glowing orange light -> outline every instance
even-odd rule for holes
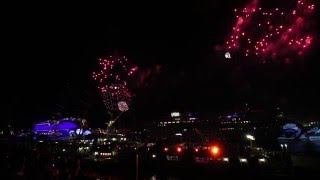
[[[214,146],[210,148],[213,155],[217,155],[219,152],[219,148],[216,146]]]

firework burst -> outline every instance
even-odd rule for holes
[[[128,86],[128,82],[132,76],[137,70],[137,66],[130,66],[126,57],[124,56],[110,56],[107,58],[103,58],[99,59],[99,64],[101,68],[100,71],[93,72],[92,78],[98,82],[98,88],[102,96],[105,106],[107,110],[113,112],[118,111],[118,102],[124,102],[128,104],[131,102],[132,94]]]
[[[311,46],[314,39],[314,29],[312,26],[313,19],[315,11],[315,5],[309,0],[297,0],[295,8],[289,11],[281,10],[278,6],[270,10],[265,10],[259,6],[259,0],[254,0],[241,9],[234,9],[236,20],[232,30],[231,34],[223,45],[223,49],[228,52],[238,52],[244,56],[248,57],[249,56],[257,57],[264,61],[267,59],[281,59],[287,61],[293,60],[300,56],[303,56]]]

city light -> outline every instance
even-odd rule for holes
[[[164,149],[165,153],[166,152],[169,150],[166,146]]]
[[[252,141],[256,140],[255,139],[255,137],[251,135],[248,134],[247,136],[246,134],[246,138]]]
[[[264,158],[260,158],[259,160],[258,158],[259,163],[265,163],[266,161],[266,159]]]
[[[181,147],[177,147],[177,149],[176,149],[178,153],[182,152],[182,148]]]
[[[172,112],[171,115],[171,117],[180,117],[180,113],[178,112]]]
[[[247,163],[247,159],[245,158],[241,158],[239,159],[240,163]]]
[[[222,160],[225,162],[229,162],[229,158],[223,158]]]
[[[213,146],[212,148],[211,146],[211,151],[213,155],[215,155],[219,154],[219,147],[215,146]]]

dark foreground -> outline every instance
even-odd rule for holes
[[[247,163],[239,163],[231,162],[215,164],[196,163],[186,162],[180,162],[157,160],[146,160],[141,155],[133,154],[128,155],[126,158],[119,161],[108,160],[104,161],[96,161],[87,157],[82,156],[76,153],[67,153],[59,149],[54,152],[44,149],[40,150],[26,144],[22,145],[13,141],[2,141],[0,154],[2,166],[0,176],[1,179],[90,179],[177,179],[212,179],[218,177],[235,177],[239,178],[244,177],[302,177],[316,175],[320,171],[318,166],[320,161],[319,154],[298,154],[284,153],[282,158],[274,158],[262,163],[248,161]]]

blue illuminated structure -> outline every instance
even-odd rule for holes
[[[56,131],[60,134],[65,136],[68,135],[75,135],[76,130],[81,128],[80,125],[80,121],[70,121],[66,120],[68,121],[60,121],[56,126]]]
[[[56,120],[51,120],[38,123],[34,125],[33,130],[34,134],[37,135],[50,135],[65,136],[69,136],[82,135],[78,133],[76,132],[83,132],[82,128],[81,125],[81,119],[71,118],[62,118],[64,119]],[[83,133],[81,134],[84,135]]]
[[[42,135],[49,135],[53,134],[56,127],[56,124],[52,122],[41,122],[39,123],[34,125],[33,130],[35,134]]]
[[[278,139],[278,141],[285,140],[289,140],[298,138],[301,134],[302,130],[301,129],[298,125],[299,124],[293,123],[287,123],[283,126],[282,131],[282,135],[276,139]]]

